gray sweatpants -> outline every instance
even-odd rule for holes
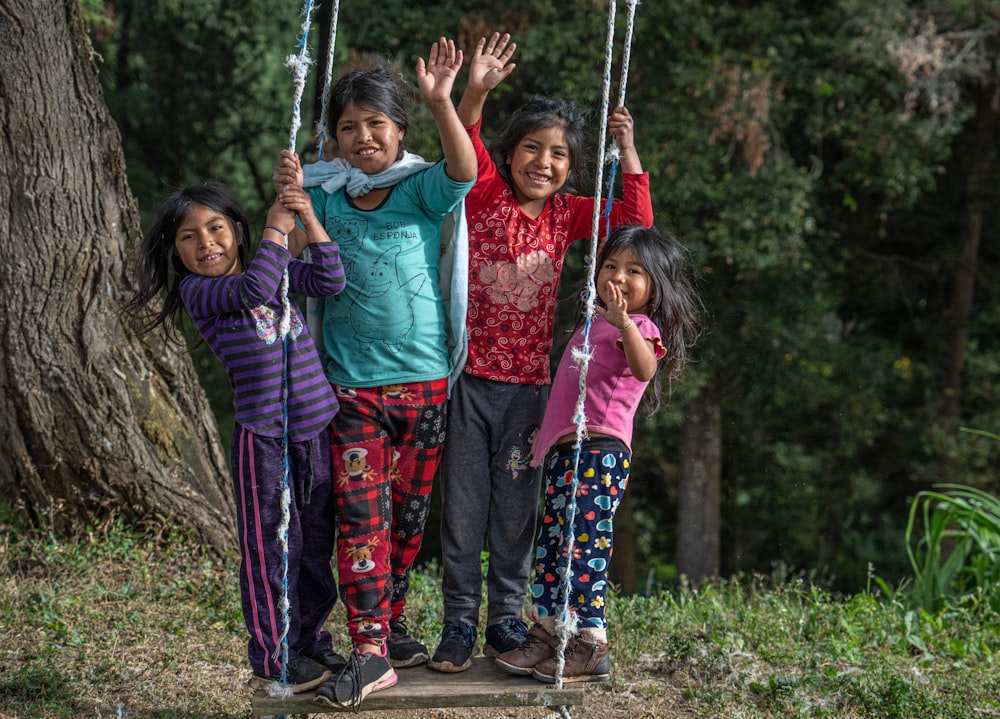
[[[452,389],[442,468],[442,523],[441,534],[443,577],[444,622],[451,623],[463,622],[477,627],[482,594],[482,550],[486,539],[489,558],[487,577],[487,626],[522,615],[530,574],[542,473],[541,467],[529,467],[531,444],[539,427],[548,397],[549,386],[508,384],[463,374]]]

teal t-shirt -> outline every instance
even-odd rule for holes
[[[330,194],[319,187],[309,188],[315,212],[333,241],[339,244],[348,284],[340,295],[326,298],[323,308],[324,369],[329,382],[348,387],[367,387],[434,380],[449,376],[452,368],[447,341],[445,310],[440,286],[441,228],[443,220],[463,199],[473,183],[455,182],[445,174],[443,161],[407,177],[392,187],[384,202],[372,211],[356,208],[343,188]]]

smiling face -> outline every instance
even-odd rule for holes
[[[510,172],[517,200],[522,209],[528,214],[536,218],[540,213],[546,199],[561,188],[566,182],[570,168],[570,153],[564,130],[559,126],[537,128],[529,132],[520,140],[509,158]]]
[[[643,266],[637,262],[630,248],[624,247],[608,255],[599,271],[597,279],[597,289],[600,297],[607,307],[612,301],[612,296],[608,288],[609,282],[619,288],[627,304],[627,313],[632,314],[644,313],[651,298],[651,287],[649,275]]]
[[[240,273],[243,269],[240,263],[239,248],[241,242],[231,221],[220,212],[200,204],[192,203],[189,211],[179,225],[174,238],[174,245],[176,253],[187,270],[195,274],[208,277],[219,277]]]
[[[370,175],[374,175],[385,170],[399,159],[401,145],[405,132],[386,114],[350,103],[344,109],[336,123],[336,137],[341,156],[351,165]]]

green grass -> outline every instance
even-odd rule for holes
[[[698,589],[676,588],[651,598],[610,596],[609,618],[615,670],[609,683],[590,685],[586,707],[572,711],[574,716],[795,718],[950,719],[1000,717],[1000,615],[985,591],[935,612],[914,608],[901,591],[889,597],[878,589],[847,597],[835,596],[804,578],[744,577],[721,581]],[[0,717],[18,719],[49,717],[249,717],[245,639],[234,562],[208,558],[180,532],[151,526],[142,534],[111,523],[94,528],[79,541],[69,542],[0,525]],[[440,630],[440,574],[433,566],[413,578],[408,614],[414,633],[433,643]],[[329,625],[341,649],[347,644],[339,605]]]

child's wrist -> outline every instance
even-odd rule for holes
[[[282,242],[287,242],[287,237],[288,233],[284,231],[280,228],[276,226],[268,224],[264,228],[264,232],[270,232],[275,233],[281,238]]]
[[[624,334],[628,330],[634,327],[635,325],[634,321],[630,317],[626,324],[619,328],[620,334]]]

